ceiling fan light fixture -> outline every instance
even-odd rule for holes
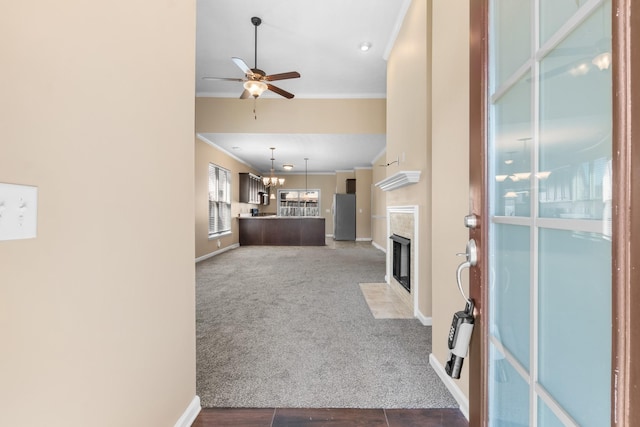
[[[246,90],[255,98],[259,97],[263,92],[267,90],[268,86],[264,82],[252,80],[248,80],[250,81],[246,81],[243,85]]]
[[[269,90],[285,98],[290,99],[294,98],[294,94],[280,88],[270,83],[268,85],[265,81],[270,82],[295,78],[299,78],[300,74],[296,71],[268,75],[257,66],[257,29],[262,21],[260,17],[252,17],[251,22],[254,26],[254,67],[250,68],[243,59],[236,57],[231,58],[235,65],[246,74],[244,79],[235,78],[213,77],[204,77],[202,79],[213,80],[237,81],[242,82],[245,90],[240,94],[240,99],[247,99],[251,97],[255,100],[264,92]]]

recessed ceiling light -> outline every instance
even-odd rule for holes
[[[288,170],[292,170],[294,166],[291,164],[283,164],[283,169]]]
[[[372,46],[370,42],[363,42],[359,45],[359,49],[364,52],[368,51],[371,47]]]

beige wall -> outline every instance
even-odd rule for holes
[[[453,312],[464,309],[464,302],[455,284],[455,269],[462,260],[454,254],[464,251],[468,235],[467,229],[463,225],[463,217],[468,214],[469,198],[468,171],[468,141],[469,45],[468,26],[454,23],[467,23],[469,19],[469,2],[461,0],[433,0],[433,59],[432,63],[433,93],[432,132],[433,174],[433,203],[432,264],[433,300],[437,302],[433,307],[433,353],[443,365],[448,355],[447,337]],[[469,362],[465,361],[461,379],[456,382],[464,394],[468,396],[468,370]]]
[[[2,349],[0,353],[0,426],[173,426],[195,396],[193,133],[195,1],[116,0],[109,2],[55,2],[36,0],[5,3],[0,15],[2,66],[0,85],[0,181],[38,186],[37,238],[26,240],[0,242],[0,333]]]
[[[239,172],[249,172],[259,175],[259,172],[230,156],[223,151],[196,137],[195,146],[195,169],[194,173],[195,185],[195,254],[196,258],[208,255],[238,243],[238,217],[240,213],[249,213],[251,208],[259,207],[257,205],[239,202]],[[231,215],[231,233],[209,239],[208,171],[209,162],[231,171],[231,182],[232,186],[231,193],[232,200]],[[272,206],[262,208],[269,208],[276,205],[272,202]]]
[[[250,100],[219,98],[196,98],[196,132],[243,133],[347,133],[382,134],[386,133],[385,120],[386,108],[384,99],[259,99],[256,104],[257,120],[253,114],[254,103]]]
[[[430,18],[429,1],[419,1],[415,0],[411,5],[388,61],[387,74],[387,138],[386,161],[389,163],[399,159],[399,164],[395,163],[386,168],[386,176],[391,176],[399,171],[410,170],[421,171],[420,182],[395,190],[386,192],[386,206],[400,206],[417,205],[419,209],[419,259],[418,304],[420,312],[426,317],[432,316],[431,275],[431,152],[431,125],[430,114],[431,102],[430,71],[428,67],[430,46],[429,22]]]

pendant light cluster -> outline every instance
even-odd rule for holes
[[[274,163],[275,159],[274,156],[274,152],[275,148],[271,146],[270,150],[272,151],[271,158],[271,162],[270,177],[263,177],[263,184],[266,188],[280,186],[284,185],[285,179],[283,178],[278,178],[275,174]]]
[[[310,193],[308,190],[308,160],[310,159],[306,157],[304,158],[305,162],[305,195],[309,195]]]

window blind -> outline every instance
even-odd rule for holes
[[[230,171],[210,163],[209,166],[209,183],[208,187],[209,193],[209,236],[231,231],[231,182]]]

